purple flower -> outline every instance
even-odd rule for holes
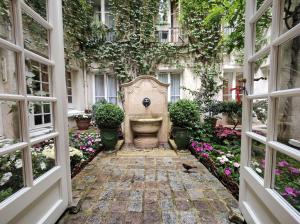
[[[228,176],[232,175],[231,174],[231,169],[229,168],[225,168],[224,173]]]
[[[213,148],[210,144],[206,143],[204,143],[203,146],[207,151],[212,151],[213,149]]]
[[[285,190],[286,191],[282,194],[285,195],[295,197],[297,196],[298,192],[297,190],[291,187],[286,187]]]
[[[299,174],[300,172],[300,170],[297,168],[293,167],[289,167],[290,172],[293,174]]]
[[[278,166],[281,167],[285,167],[289,165],[289,163],[285,161],[280,161],[279,163],[278,161]]]
[[[193,147],[194,148],[195,147],[197,143],[194,141],[191,143],[192,148]]]
[[[279,175],[278,176],[282,173],[281,172],[279,169],[275,169],[274,171],[275,175]]]
[[[264,169],[265,167],[265,160],[262,160],[261,163],[261,165]]]

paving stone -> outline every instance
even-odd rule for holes
[[[162,216],[163,222],[165,224],[173,224],[177,223],[177,219],[176,214],[174,211],[169,211],[165,212],[162,212]]]
[[[172,199],[164,199],[160,201],[160,206],[161,210],[169,210],[173,209],[174,205]]]
[[[229,218],[235,221],[237,216],[232,214],[232,209],[236,209],[236,214],[240,214],[238,208],[238,203],[222,184],[200,163],[192,156],[187,154],[170,157],[166,156],[162,157],[155,157],[154,154],[148,157],[142,156],[143,150],[131,153],[131,157],[114,154],[100,154],[94,159],[90,165],[75,177],[72,181],[75,198],[83,202],[81,209],[77,215],[66,213],[57,224],[72,223],[72,224],[117,223],[135,224],[144,223],[148,224],[163,223],[170,223],[191,224],[195,223],[204,224],[223,224],[230,223]],[[197,166],[193,173],[188,174],[183,172],[182,163],[185,163]]]
[[[147,198],[146,200],[145,198],[144,205],[144,210],[151,210],[149,211],[156,210],[159,206],[159,205],[157,201],[158,200],[150,200]]]
[[[143,222],[143,213],[137,212],[127,212],[125,215],[125,223],[128,224],[142,224]]]
[[[179,213],[180,215],[180,223],[183,224],[195,224],[197,223],[196,218],[196,216],[191,212],[181,212]]]
[[[142,212],[143,208],[143,201],[141,200],[139,201],[129,201],[128,204],[127,210],[130,212]]]
[[[146,224],[152,224],[161,223],[161,216],[160,212],[156,210],[157,211],[144,211],[143,223]]]
[[[180,199],[176,199],[175,202],[176,210],[181,211],[186,211],[190,210],[191,206],[189,201],[187,200]]]

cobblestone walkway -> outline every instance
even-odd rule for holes
[[[147,224],[162,223],[167,223],[171,224],[175,223],[198,224],[207,223],[211,224],[224,223],[231,223],[227,220],[230,207],[238,208],[237,202],[232,196],[215,177],[210,174],[208,170],[191,155],[184,155],[159,157],[133,156],[111,155],[99,154],[84,170],[73,179],[74,198],[83,197],[80,213],[72,214],[66,213],[58,223],[66,223],[79,224],[88,223],[106,223],[115,224],[119,223],[134,224],[143,223]],[[197,166],[193,173],[187,174],[182,167],[182,163]]]

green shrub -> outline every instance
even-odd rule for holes
[[[175,103],[170,105],[169,109],[170,117],[171,120],[173,124],[173,126],[177,127],[186,128],[190,128],[194,126],[200,119],[199,107],[197,103],[193,101],[189,100],[180,100]]]
[[[99,129],[104,128],[119,128],[124,119],[124,113],[122,109],[118,106],[113,104],[107,103],[97,106],[95,113],[95,122]]]

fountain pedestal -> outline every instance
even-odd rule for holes
[[[149,149],[158,147],[160,145],[164,145],[168,143],[169,131],[168,99],[167,95],[168,93],[168,84],[162,83],[152,76],[147,76],[143,75],[138,77],[134,80],[121,86],[124,97],[124,109],[125,113],[124,130],[125,145],[133,145],[137,148]]]

